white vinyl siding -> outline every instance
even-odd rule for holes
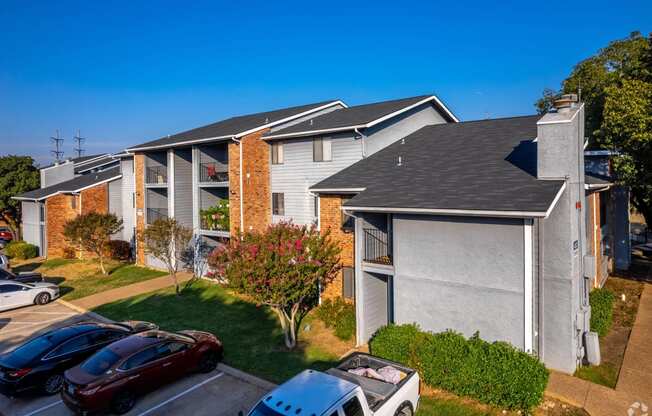
[[[122,176],[121,181],[121,189],[122,195],[121,200],[122,208],[121,212],[123,221],[123,239],[132,243],[133,244],[135,221],[135,193],[134,170],[133,159],[129,158],[121,159],[121,172]]]
[[[278,141],[271,143],[272,151],[272,164],[283,164],[284,162],[283,151],[283,142],[279,141]]]

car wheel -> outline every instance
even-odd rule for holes
[[[413,410],[411,404],[408,402],[404,402],[398,409],[395,414],[395,416],[413,416]]]
[[[63,376],[59,374],[54,374],[46,379],[43,385],[43,390],[47,395],[51,395],[55,394],[59,392],[63,384]]]
[[[50,294],[43,292],[36,296],[35,301],[36,304],[39,305],[44,305],[50,302],[51,298]]]
[[[135,398],[134,394],[128,391],[122,391],[115,395],[111,402],[111,409],[113,413],[120,415],[124,414],[130,411],[134,407],[135,403]]]
[[[219,362],[219,355],[215,352],[206,352],[201,358],[199,362],[198,369],[200,373],[208,373],[214,371],[217,366]]]

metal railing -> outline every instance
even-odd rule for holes
[[[167,166],[153,166],[151,167],[146,167],[146,184],[167,184]]]
[[[221,227],[217,224],[213,223],[209,223],[209,221],[204,217],[200,217],[200,225],[202,230],[215,231],[228,231],[228,228],[225,228]]]
[[[393,264],[392,258],[391,247],[389,243],[389,236],[387,232],[382,230],[371,228],[364,228],[364,255],[363,260],[367,262],[390,265]]]
[[[147,223],[150,224],[159,219],[163,219],[168,218],[168,209],[166,208],[147,208]]]
[[[200,182],[228,182],[229,178],[228,172],[223,170],[226,168],[223,165],[212,162],[208,162],[204,163],[200,163]]]

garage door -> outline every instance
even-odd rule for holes
[[[366,342],[380,327],[389,324],[391,317],[390,299],[389,295],[391,286],[391,277],[386,275],[364,272],[363,279],[363,313],[364,321],[363,328],[364,332],[363,335]]]

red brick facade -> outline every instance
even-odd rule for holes
[[[143,247],[139,242],[138,239],[143,233],[145,226],[145,218],[144,209],[145,191],[144,187],[145,177],[145,161],[143,153],[138,153],[134,155],[135,192],[136,216],[135,220],[136,224],[136,264],[145,265],[145,255]]]
[[[47,258],[58,257],[62,257],[66,248],[70,246],[64,237],[63,232],[66,222],[76,217],[79,213],[79,196],[59,194],[46,199],[45,203],[46,211],[46,228]]]
[[[354,267],[354,232],[346,232],[342,230],[342,213],[341,209],[342,203],[342,195],[321,195],[319,201],[320,229],[323,233],[330,229],[330,238],[337,242],[341,248],[340,259],[341,265],[347,267]],[[334,281],[323,289],[322,298],[330,299],[342,296],[342,272],[340,271]]]
[[[104,214],[108,213],[108,184],[104,183],[82,191],[80,192],[81,196],[80,200],[81,202],[81,214],[87,214],[91,212],[95,212]]]
[[[587,232],[587,238],[589,247],[588,252],[595,256],[596,275],[593,282],[593,287],[599,287],[604,280],[608,277],[608,271],[605,272],[602,267],[603,260],[602,247],[602,238],[603,240],[600,217],[602,216],[600,199],[608,196],[604,193],[600,193],[596,192],[589,195],[587,199],[588,201],[587,207],[588,211]]]
[[[265,129],[240,138],[241,143],[230,142],[228,146],[229,176],[230,235],[236,235],[241,228],[240,215],[240,200],[241,196],[240,187],[240,147],[242,145],[244,201],[243,205],[244,217],[244,231],[263,231],[271,222],[271,196],[270,173],[270,146],[260,138],[269,130]]]

